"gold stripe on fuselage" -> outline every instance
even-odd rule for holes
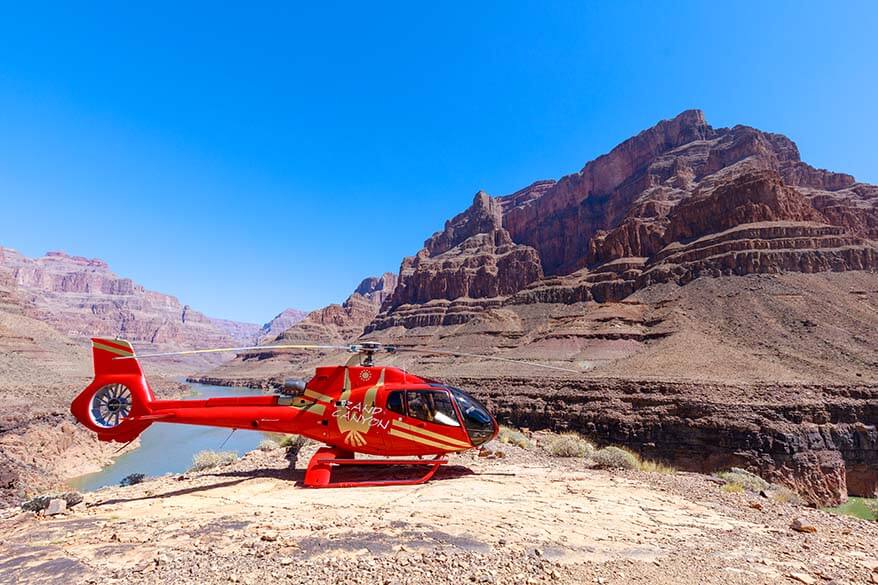
[[[323,417],[325,410],[325,405],[314,402],[301,397],[295,399],[290,406],[299,410],[309,412]]]
[[[473,445],[450,437],[443,434],[423,429],[399,420],[393,420],[392,424],[403,429],[435,439],[446,442],[458,447],[469,448]]]
[[[331,403],[333,399],[329,396],[315,391],[307,388],[304,392],[304,396],[308,397],[320,402],[324,402]]]
[[[389,432],[391,436],[397,437],[405,439],[426,445],[439,448],[448,451],[458,451],[464,448],[454,446],[447,444],[434,441],[399,430],[395,428],[391,428]]]

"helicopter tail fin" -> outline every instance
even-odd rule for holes
[[[130,442],[150,425],[151,403],[155,401],[155,397],[146,380],[131,344],[124,340],[101,338],[92,338],[94,380],[71,403],[71,412],[79,422],[96,433],[101,441]]]

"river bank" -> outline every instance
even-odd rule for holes
[[[191,467],[194,454],[204,450],[220,450],[233,452],[240,456],[254,449],[269,436],[264,433],[245,429],[232,432],[226,429],[198,426],[156,423],[152,425],[139,437],[137,446],[132,445],[101,469],[71,478],[67,482],[70,487],[79,491],[90,491],[103,487],[117,484],[124,478],[137,473],[152,477],[173,473],[183,473]],[[193,383],[187,383],[186,394],[193,398],[208,398],[262,393],[258,390],[239,387],[224,387]]]

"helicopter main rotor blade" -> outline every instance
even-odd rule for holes
[[[402,352],[417,353],[429,355],[443,355],[455,357],[471,357],[517,364],[572,373],[581,374],[581,370],[537,363],[531,361],[479,354],[456,351],[434,350],[427,349],[405,348],[397,346],[392,346],[390,353]]]
[[[326,345],[304,344],[285,344],[283,345],[270,345],[237,347],[217,348],[188,350],[147,354],[139,354],[132,356],[121,356],[112,359],[138,359],[159,357],[213,353],[227,353],[232,352],[255,351],[292,350],[335,350],[352,351],[352,346],[348,345]]]

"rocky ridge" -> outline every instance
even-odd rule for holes
[[[118,276],[101,260],[68,255],[62,252],[49,252],[42,258],[30,259],[11,249],[0,247],[0,272],[18,296],[20,305],[26,314],[50,324],[65,335],[76,338],[87,338],[93,336],[118,336],[132,341],[164,346],[189,347],[234,343],[253,343],[259,329],[257,325],[210,318],[182,303],[176,297],[148,290],[130,279]]]
[[[363,280],[349,297],[341,304],[332,304],[309,313],[301,320],[285,330],[274,339],[278,341],[307,341],[317,343],[342,343],[351,341],[362,335],[364,327],[370,323],[382,305],[393,292],[397,282],[397,276],[392,273],[386,273],[379,277],[369,277]]]
[[[271,320],[262,326],[258,334],[258,342],[268,342],[274,340],[285,331],[305,318],[308,313],[297,309],[287,308],[276,316]]]
[[[587,164],[581,171],[556,181],[540,181],[513,194],[494,198],[480,191],[469,208],[426,241],[420,253],[402,261],[399,287],[367,331],[374,332],[398,326],[406,328],[455,325],[508,303],[541,302],[568,294],[550,292],[558,276],[576,279],[579,300],[618,301],[651,284],[670,281],[683,284],[701,276],[739,275],[761,273],[872,270],[878,267],[878,186],[856,183],[852,176],[814,168],[801,161],[796,145],[786,137],[743,126],[712,128],[700,111],[692,110],[656,125]],[[543,290],[542,294],[516,294],[529,289]]]
[[[261,336],[260,345],[274,345],[287,343],[332,344],[350,344],[361,336],[366,326],[374,319],[383,303],[392,295],[397,283],[397,276],[392,273],[386,273],[379,277],[369,277],[363,280],[349,297],[342,304],[332,304],[311,312],[278,334]],[[242,385],[257,388],[273,388],[281,384],[284,378],[298,373],[305,364],[310,364],[316,355],[325,356],[309,351],[274,351],[267,350],[242,354],[208,372],[189,377],[189,381],[218,385]]]

